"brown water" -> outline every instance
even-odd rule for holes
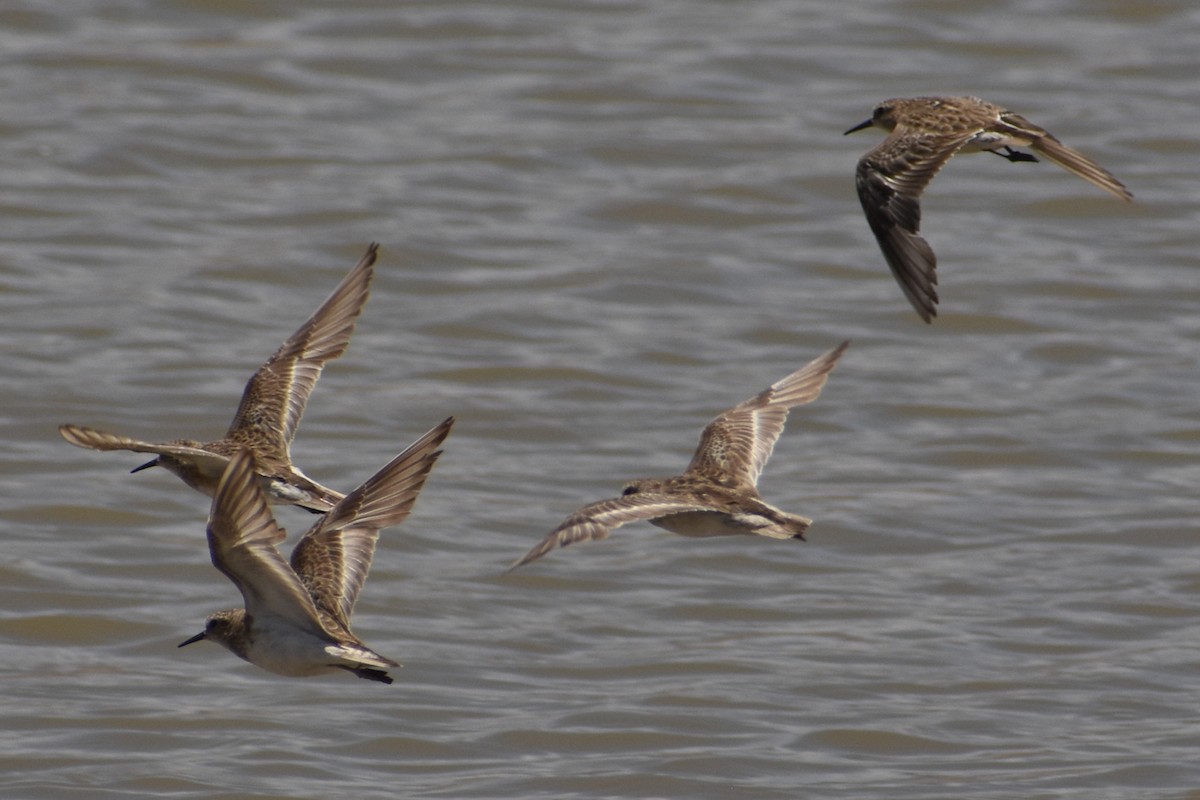
[[[1199,204],[1200,12],[1192,2],[638,2],[79,2],[10,4],[0,15],[0,194],[4,561],[0,565],[0,788],[10,798],[1100,798],[1200,798],[1200,421]],[[174,647],[238,594],[208,562],[203,532],[207,501],[164,472],[126,473],[141,457],[71,449],[54,430],[68,420],[151,438],[219,435],[248,376],[322,299],[372,239],[384,243],[375,288],[348,354],[325,371],[294,447],[297,461],[320,482],[349,490],[446,413],[461,419],[412,518],[384,536],[355,621],[365,641],[406,664],[391,687],[351,679],[277,679],[212,646]],[[953,161],[926,195],[924,231],[941,259],[943,317],[923,326],[890,277],[853,196],[853,164],[875,135],[840,136],[884,97],[969,92],[1015,108],[1112,169],[1138,197],[1129,207],[1048,164],[1011,164],[982,154]],[[504,576],[501,570],[578,505],[614,494],[626,478],[678,471],[707,419],[848,337],[854,342],[818,403],[795,412],[760,485],[768,501],[815,519],[809,542],[681,539],[642,524]],[[285,508],[282,523],[298,531],[309,516]]]

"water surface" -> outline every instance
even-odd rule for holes
[[[4,103],[0,328],[4,346],[0,640],[6,797],[907,798],[1200,798],[1200,621],[1197,221],[1200,13],[1189,3],[669,2],[202,3],[85,1],[18,4],[0,29]],[[372,239],[383,243],[374,289],[348,353],[324,372],[293,450],[317,481],[349,490],[448,413],[460,419],[412,518],[383,536],[355,627],[374,648],[405,663],[391,688],[352,679],[277,679],[213,647],[174,648],[238,593],[208,562],[203,532],[208,502],[165,473],[126,474],[141,457],[71,449],[54,430],[66,420],[150,438],[219,436],[249,375],[326,295]],[[923,326],[895,286],[859,210],[851,174],[875,135],[840,136],[887,96],[969,92],[1012,107],[1112,169],[1138,197],[1127,207],[1049,164],[1012,164],[982,155],[952,161],[926,194],[923,230],[941,259],[942,317]],[[759,487],[770,502],[815,519],[808,543],[682,539],[641,524],[505,576],[502,569],[579,505],[614,494],[625,479],[679,471],[708,419],[847,338],[854,342],[818,402],[795,412]],[[281,523],[298,533],[310,517],[284,508]]]

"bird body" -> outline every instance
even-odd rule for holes
[[[1014,162],[1039,160],[1036,156],[1013,149],[1022,146],[1121,199],[1128,201],[1133,196],[1111,173],[1022,116],[975,97],[920,97],[890,99],[876,107],[871,118],[847,130],[846,134],[877,126],[890,135],[860,158],[856,170],[856,187],[864,213],[892,272],[912,306],[927,323],[937,314],[937,257],[919,231],[921,219],[920,196],[937,173],[955,153],[992,152]]]
[[[764,502],[757,491],[757,481],[783,429],[790,408],[816,399],[849,342],[844,343],[757,394],[717,416],[705,427],[689,467],[678,477],[636,479],[626,484],[621,496],[595,502],[577,510],[509,568],[514,569],[539,558],[554,549],[575,543],[606,538],[612,530],[633,521],[645,521],[683,536],[700,538],[735,535],[756,535],[782,539],[802,539],[812,520],[786,512]]]
[[[203,631],[181,643],[181,647],[203,640],[214,641],[246,661],[279,675],[304,677],[345,669],[364,679],[392,683],[385,669],[400,665],[369,648],[350,630],[350,617],[371,565],[380,529],[403,522],[412,509],[455,419],[449,418],[424,435],[337,504],[300,538],[288,562],[277,550],[287,533],[276,524],[256,477],[252,452],[244,447],[232,456],[216,488],[207,532],[212,564],[232,581],[243,596],[243,607],[216,612],[208,617]]]
[[[290,446],[309,396],[326,363],[344,353],[368,294],[379,245],[372,243],[365,254],[311,317],[256,372],[246,386],[235,416],[224,437],[207,443],[183,438],[160,443],[148,442],[79,425],[63,424],[58,429],[65,440],[79,447],[103,451],[122,450],[153,454],[156,458],[132,469],[132,473],[159,465],[183,480],[186,485],[211,497],[231,457],[243,447],[253,451],[260,482],[270,503],[298,505],[319,514],[332,508],[344,495],[317,483],[291,463]]]

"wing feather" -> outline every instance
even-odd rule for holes
[[[309,397],[326,363],[344,354],[352,335],[357,319],[367,299],[379,245],[373,242],[359,261],[315,312],[260,368],[247,384],[237,411],[226,435],[230,440],[252,445],[261,458],[289,460],[288,452]]]
[[[935,175],[977,130],[958,131],[952,134],[928,134],[899,128],[859,160],[856,171],[856,187],[865,216],[893,274],[909,301],[927,323],[936,315],[937,294],[936,259],[931,247],[919,233],[921,218],[920,197]]]
[[[311,598],[296,574],[279,553],[277,545],[285,539],[286,533],[274,520],[256,476],[254,457],[247,448],[234,455],[222,476],[215,492],[207,530],[207,536],[213,565],[235,584],[243,596],[246,613],[252,618],[276,616],[320,636],[328,636]]]
[[[83,426],[71,424],[64,424],[59,426],[60,435],[69,443],[82,448],[103,451],[125,450],[135,452],[181,457],[215,473],[223,470],[228,462],[228,458],[220,454],[195,446],[178,442],[151,443]]]
[[[1000,117],[1003,123],[1020,126],[1031,138],[1030,147],[1038,154],[1067,171],[1125,201],[1132,201],[1133,195],[1113,174],[1082,153],[1064,144],[1050,133],[1034,125],[1019,115],[1009,112]]]
[[[831,372],[850,343],[844,343],[816,358],[804,367],[775,383],[757,395],[725,411],[710,422],[704,430],[698,447],[685,473],[699,475],[718,483],[736,486],[755,486],[785,425],[790,407],[811,402],[818,397]]]
[[[712,510],[711,506],[699,502],[682,500],[678,497],[667,494],[649,492],[633,494],[592,503],[577,510],[533,548],[509,567],[509,571],[538,559],[554,549],[581,542],[605,539],[612,530],[631,522],[656,519],[670,514]]]
[[[381,529],[398,524],[409,515],[441,451],[437,449],[448,435],[455,420],[451,416],[426,433],[364,483],[345,497],[302,537],[292,553],[291,565],[319,609],[347,628],[357,599],[369,571]]]

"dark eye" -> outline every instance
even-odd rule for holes
[[[638,493],[638,486],[630,485],[625,487],[622,493],[623,496],[626,496]]]
[[[881,105],[876,107],[873,113],[873,118],[878,119],[882,118],[890,112],[890,107],[886,105]]]

